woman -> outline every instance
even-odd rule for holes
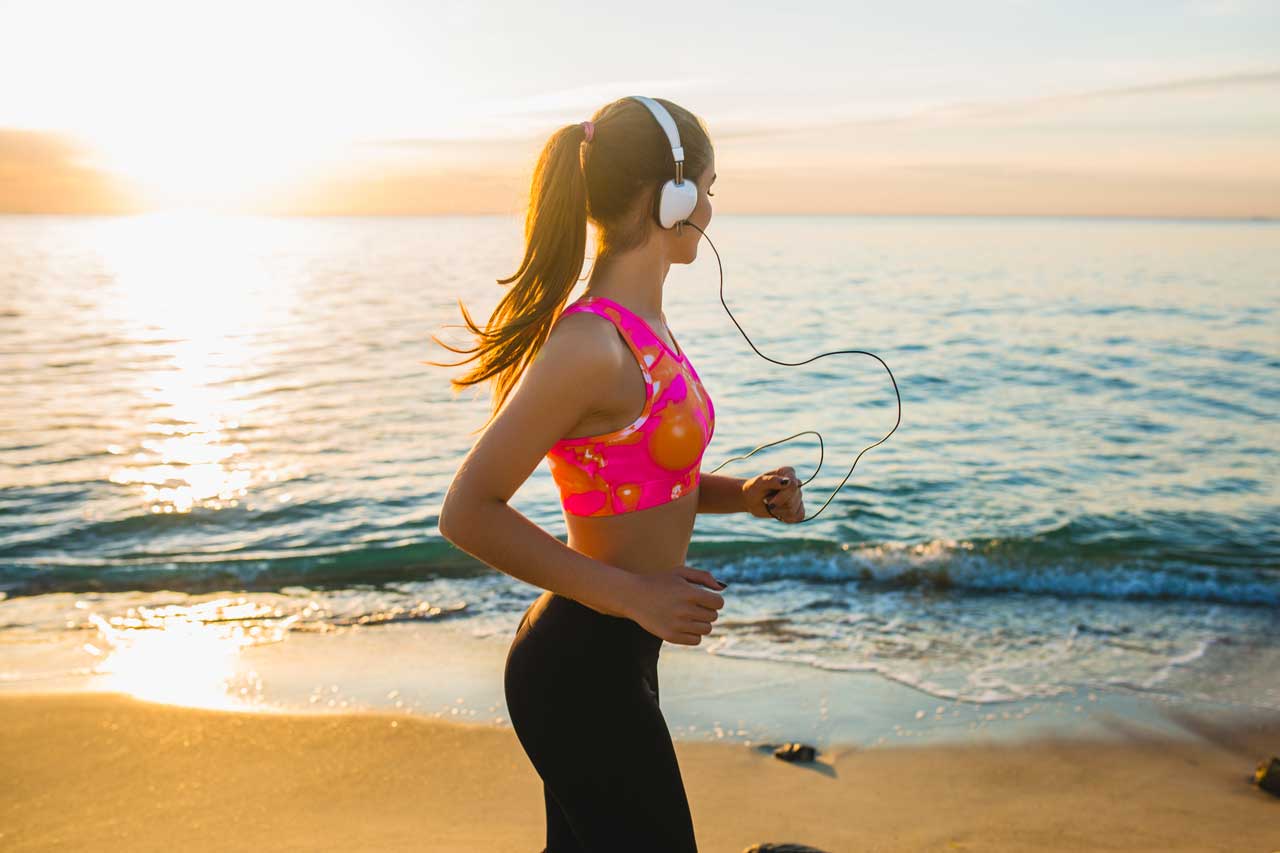
[[[787,466],[749,479],[700,474],[699,464],[714,427],[714,407],[662,312],[663,285],[671,264],[695,260],[699,230],[664,226],[656,214],[659,189],[674,176],[673,144],[643,101],[624,97],[601,108],[590,121],[563,127],[545,144],[533,175],[524,260],[484,330],[461,311],[478,344],[467,350],[480,363],[452,384],[458,388],[494,378],[494,414],[456,474],[440,510],[439,529],[449,541],[493,567],[545,590],[525,612],[507,656],[504,687],[511,723],[544,786],[547,852],[697,851],[691,815],[670,735],[658,704],[657,660],[662,641],[696,646],[713,629],[726,585],[684,562],[697,512],[744,512],[794,523],[805,514],[794,470]],[[715,179],[714,152],[702,120],[670,101],[657,100],[675,123],[684,154],[684,177],[697,183],[697,205],[686,220],[704,229],[711,219],[710,188]],[[564,545],[506,503],[543,458],[547,459],[563,503],[569,540]],[[561,311],[583,268],[588,217],[597,224],[596,257],[584,295]]]

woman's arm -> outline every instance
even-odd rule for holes
[[[623,358],[632,359],[610,325],[600,329],[601,320],[589,314],[571,314],[560,319],[502,408],[462,462],[444,498],[437,525],[441,535],[467,553],[501,571],[526,582],[576,600],[603,613],[623,616],[623,606],[630,601],[635,574],[574,551],[507,504],[509,499],[538,466],[553,443],[570,431],[593,406],[599,389],[617,381]]]
[[[630,584],[636,577],[633,573],[594,559],[571,549],[502,500],[482,499],[466,502],[465,509],[459,508],[463,500],[455,497],[449,512],[449,527],[446,532],[442,510],[440,532],[457,547],[494,568],[533,585],[576,600],[600,612],[616,616],[627,616],[624,605],[630,598]]]
[[[748,511],[744,488],[747,480],[723,475],[701,474],[700,481],[697,513],[731,513]]]
[[[745,479],[706,474],[700,477],[698,513],[746,512],[757,517],[772,517],[782,522],[795,523],[804,519],[803,497],[800,483],[792,466],[784,466],[754,477]]]

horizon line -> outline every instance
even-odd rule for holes
[[[1197,222],[1239,222],[1280,223],[1280,216],[1265,215],[1231,216],[1130,214],[1030,213],[937,213],[773,212],[723,212],[716,214],[717,218],[753,217],[758,218],[896,218],[1083,219]],[[386,213],[268,213],[249,211],[222,211],[214,209],[184,208],[160,208],[152,210],[125,212],[0,211],[0,217],[38,217],[129,218],[170,215],[184,215],[278,219],[376,219],[525,218],[526,212]]]

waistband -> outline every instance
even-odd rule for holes
[[[653,634],[632,619],[604,614],[574,599],[549,591],[545,591],[529,606],[526,617],[534,623],[549,620],[563,624],[571,631],[589,632],[594,641],[609,638],[628,645],[645,654],[656,656],[663,642],[661,638]]]

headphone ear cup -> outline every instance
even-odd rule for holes
[[[673,179],[666,182],[659,193],[658,202],[658,222],[665,230],[688,218],[696,207],[698,199],[698,187],[692,179],[685,178],[682,184],[677,184]]]

